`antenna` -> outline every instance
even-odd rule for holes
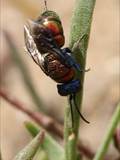
[[[44,0],[45,8],[46,12],[48,10],[47,5],[47,0]]]

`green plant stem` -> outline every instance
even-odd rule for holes
[[[0,160],[2,160],[2,156],[0,151]]]
[[[34,87],[33,83],[32,83],[30,75],[28,70],[26,66],[20,56],[20,54],[15,45],[13,42],[12,38],[8,32],[6,31],[4,31],[4,34],[6,38],[6,40],[10,49],[10,51],[12,58],[21,72],[22,74],[23,79],[28,90],[33,100],[36,105],[40,110],[45,111],[45,107],[46,108],[42,101],[38,95],[35,88]]]
[[[70,38],[70,43],[69,45],[73,52],[73,54],[77,61],[81,66],[81,70],[85,68],[86,59],[86,55],[88,44],[89,37],[92,19],[93,12],[95,4],[95,0],[76,0],[75,7],[73,13],[72,21],[71,25]],[[75,106],[73,106],[73,111],[74,125],[73,123],[74,128],[72,128],[71,121],[70,111],[70,107],[68,104],[65,109],[65,119],[64,128],[65,146],[65,156],[66,160],[76,160],[77,155],[76,150],[76,143],[78,138],[79,122],[79,116],[75,109]],[[81,108],[83,92],[83,87],[81,89],[77,95],[76,100],[78,105]],[[82,71],[81,73],[77,73],[77,79],[80,79],[81,83],[82,86],[83,86],[84,75],[84,74]]]
[[[95,158],[94,156],[94,160],[103,160],[106,153],[108,149],[110,143],[113,137],[115,130],[117,126],[120,121],[120,102],[117,106],[115,111],[110,122],[106,133],[103,139],[103,142],[100,146],[100,147],[97,152]]]

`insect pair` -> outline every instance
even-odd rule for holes
[[[72,108],[74,103],[74,107],[75,106],[77,111],[82,119],[87,123],[89,123],[82,115],[80,112],[76,102],[76,93],[81,89],[81,85],[80,80],[75,78],[76,72],[76,71],[80,72],[84,72],[84,70],[80,68],[80,65],[76,63],[76,61],[73,56],[72,58],[71,50],[68,48],[61,48],[64,44],[65,40],[61,21],[59,17],[56,13],[57,12],[47,10],[47,5],[45,0],[46,11],[41,14],[37,19],[33,21],[31,20],[28,21],[28,25],[24,25],[24,32],[25,42],[26,48],[29,54],[37,65],[42,69],[44,73],[58,83],[57,86],[58,93],[62,96],[69,96],[69,100],[71,111],[72,123],[72,125],[74,120],[73,117],[73,110]]]

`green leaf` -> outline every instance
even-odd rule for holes
[[[49,135],[47,134],[46,133],[44,141],[41,147],[42,147],[42,149],[46,152],[48,157],[49,157],[49,160],[63,160],[64,158],[64,151],[62,147]],[[25,121],[25,126],[29,132],[30,132],[32,136],[35,136],[40,130],[40,128],[36,125],[32,123],[27,121],[26,123]]]
[[[49,160],[45,151],[40,147],[37,151],[33,159],[34,160]]]
[[[3,30],[4,35],[6,39],[6,41],[8,45],[11,56],[16,65],[19,69],[21,73],[23,79],[26,87],[33,100],[37,107],[39,107],[40,110],[45,111],[45,107],[46,109],[45,105],[44,105],[42,100],[38,94],[35,88],[31,79],[31,77],[29,73],[29,71],[26,65],[22,59],[23,58],[19,55],[21,54],[18,50],[12,38],[12,37],[7,31]]]
[[[115,130],[117,127],[118,123],[120,123],[120,102],[117,106],[115,111],[113,115],[106,131],[106,133],[103,139],[103,141],[98,149],[98,150],[94,158],[94,160],[100,160],[104,159],[105,155],[107,151],[111,141],[113,137],[113,135],[115,131]]]
[[[31,160],[34,156],[37,150],[40,146],[42,143],[41,143],[44,137],[43,136],[43,132],[42,132],[36,136],[27,146],[23,149],[15,156],[14,160]]]

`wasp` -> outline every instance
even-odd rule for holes
[[[36,20],[29,20],[27,25],[24,26],[25,45],[29,55],[30,55],[36,64],[41,68],[44,73],[58,83],[57,86],[58,93],[62,96],[69,96],[69,101],[71,110],[72,124],[73,122],[73,114],[72,103],[74,103],[74,107],[75,105],[77,111],[83,120],[87,123],[89,123],[82,115],[80,112],[76,102],[76,93],[80,90],[81,86],[80,80],[75,78],[76,72],[77,71],[84,71],[82,70],[81,70],[80,66],[72,56],[71,51],[69,48],[62,48],[65,42],[65,38],[64,36],[62,24],[60,19],[58,15],[54,11],[50,11],[46,9]]]

